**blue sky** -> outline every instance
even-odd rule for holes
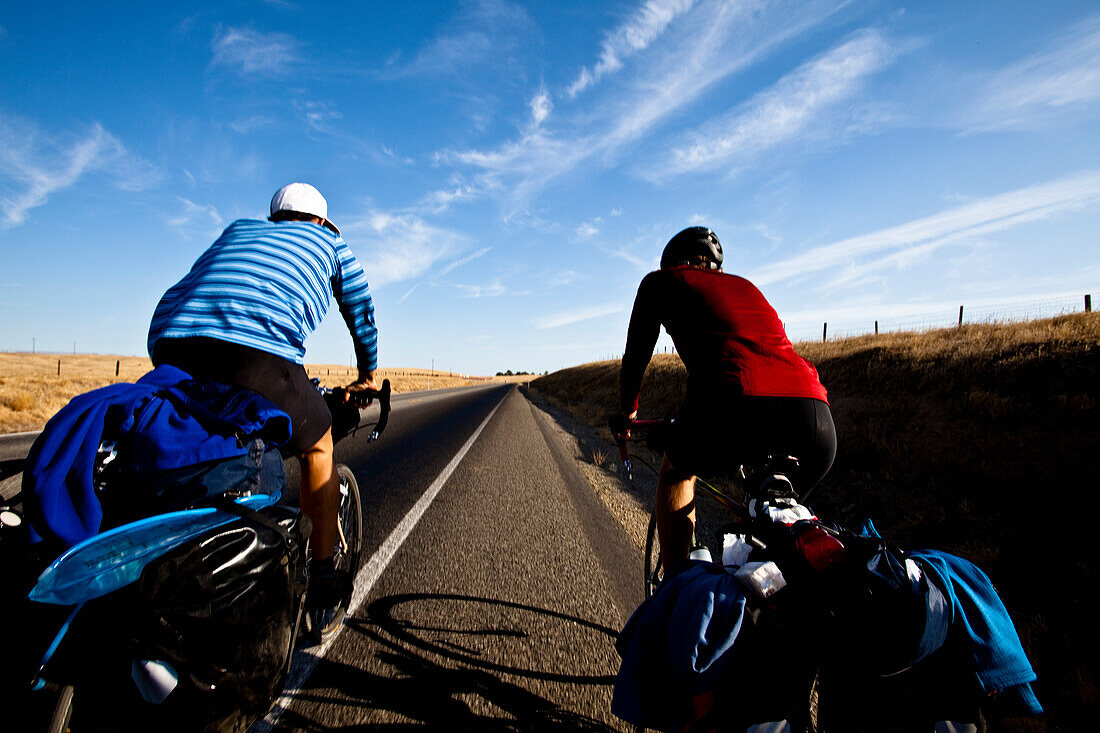
[[[634,292],[669,237],[687,225],[704,224],[716,230],[726,249],[726,270],[752,278],[776,307],[794,339],[819,337],[822,321],[841,329],[967,307],[1100,294],[1100,10],[1094,2],[884,2],[669,0],[594,2],[323,3],[239,0],[217,3],[6,3],[0,15],[0,349],[113,353],[143,354],[148,320],[159,297],[233,218],[264,217],[273,191],[294,179],[316,184],[367,273],[375,295],[382,366],[430,366],[478,374],[507,370],[548,371],[621,353]],[[348,363],[350,340],[335,309],[309,343],[311,362]]]

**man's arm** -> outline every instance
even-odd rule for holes
[[[365,274],[360,264],[342,239],[338,239],[337,249],[338,269],[331,282],[334,296],[353,340],[354,348],[358,369],[358,379],[347,387],[353,391],[367,388],[378,389],[373,377],[378,363],[377,348],[377,328],[375,321],[373,302]]]
[[[652,273],[643,279],[638,291],[632,311],[620,374],[620,392],[621,400],[620,409],[623,415],[635,417],[638,407],[638,400],[643,377],[653,352],[661,327],[658,306]]]

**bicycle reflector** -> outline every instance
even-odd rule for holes
[[[819,526],[811,523],[806,526],[799,533],[796,541],[798,550],[814,571],[820,572],[831,565],[843,561],[846,555],[846,547],[842,542]]]

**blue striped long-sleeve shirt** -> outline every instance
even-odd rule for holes
[[[372,298],[363,269],[342,238],[318,224],[294,221],[274,222],[244,219],[233,222],[195,263],[188,274],[164,294],[154,313],[147,342],[149,353],[160,338],[209,337],[258,349],[300,364],[304,361],[306,338],[320,325],[334,296],[352,336],[359,369],[372,371],[377,365],[377,335]]]

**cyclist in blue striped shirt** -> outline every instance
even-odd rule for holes
[[[359,377],[347,390],[378,389],[374,375],[377,364],[377,336],[372,299],[364,271],[340,235],[339,229],[327,219],[327,201],[312,185],[292,182],[278,191],[271,201],[269,221],[243,219],[233,222],[197,260],[187,275],[164,294],[153,315],[147,345],[154,365],[172,364],[194,376],[241,386],[265,396],[290,415],[294,431],[288,449],[299,456],[301,465],[301,508],[313,522],[314,577],[330,577],[339,501],[331,429],[331,413],[304,370],[305,338],[320,325],[334,296],[352,336]]]

